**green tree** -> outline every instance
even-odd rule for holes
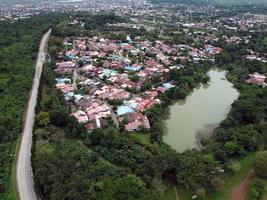
[[[37,122],[38,125],[41,126],[47,126],[50,122],[50,117],[48,112],[41,112],[37,114],[35,118]]]
[[[225,143],[224,146],[226,150],[226,152],[230,155],[234,155],[238,147],[238,144],[237,146],[236,142],[233,141],[229,141]]]
[[[264,187],[264,183],[263,180],[262,180],[258,178],[253,178],[250,182],[249,186],[248,197],[249,200],[260,200],[263,193],[265,189]]]

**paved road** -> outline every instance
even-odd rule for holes
[[[40,44],[38,56],[36,64],[35,75],[34,74],[33,84],[31,92],[26,115],[26,119],[22,136],[18,157],[16,169],[16,179],[19,198],[21,200],[36,200],[38,199],[34,189],[34,184],[32,176],[31,158],[32,136],[32,131],[34,123],[35,109],[37,98],[38,91],[43,64],[45,60],[45,48],[46,44],[52,30],[49,30],[43,37]]]

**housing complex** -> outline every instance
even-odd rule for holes
[[[60,52],[54,71],[58,74],[55,80],[55,87],[59,89],[64,96],[65,100],[71,109],[70,115],[75,117],[79,123],[84,124],[88,132],[97,128],[101,129],[108,127],[110,123],[114,123],[117,127],[129,132],[146,129],[150,130],[150,123],[145,113],[154,106],[161,103],[158,96],[171,89],[179,86],[165,79],[172,69],[179,69],[185,67],[183,64],[187,60],[195,63],[205,60],[213,61],[215,55],[221,52],[221,48],[206,44],[201,49],[186,45],[170,45],[160,41],[141,40],[138,38],[131,39],[130,35],[123,41],[118,41],[96,36],[91,38],[86,37],[74,38],[64,38],[65,51]],[[258,84],[259,78],[261,83],[264,87],[266,84],[258,74],[254,74],[245,82]]]

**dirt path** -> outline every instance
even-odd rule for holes
[[[233,192],[231,196],[231,200],[247,200],[248,194],[248,189],[249,181],[253,174],[253,171],[250,171],[240,183],[233,191]]]
[[[175,194],[176,196],[176,200],[179,200],[178,193],[176,187],[174,187]]]

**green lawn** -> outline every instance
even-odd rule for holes
[[[138,143],[144,146],[150,146],[152,145],[150,141],[150,137],[149,134],[136,133],[132,133],[131,135],[132,139],[133,139]]]

